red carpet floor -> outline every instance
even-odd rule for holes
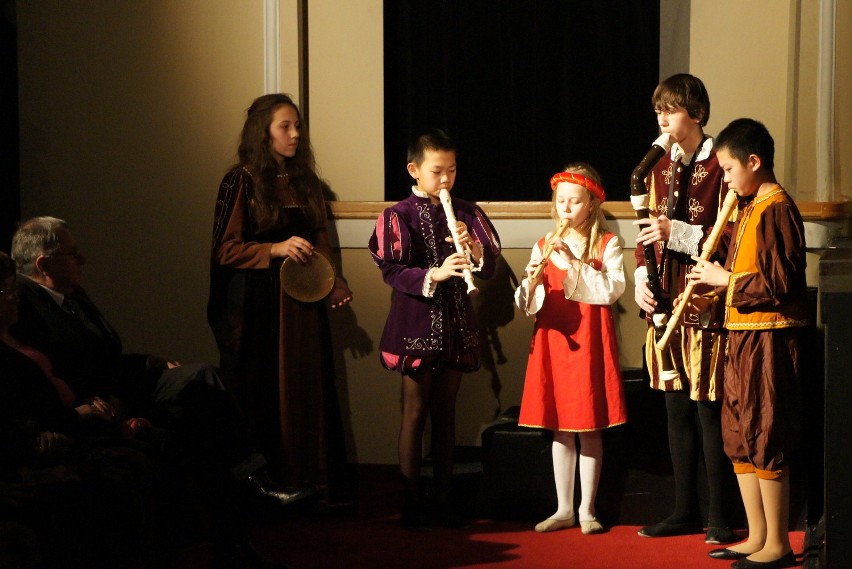
[[[707,553],[713,546],[706,545],[700,535],[658,539],[639,538],[636,526],[615,526],[608,533],[586,537],[576,528],[545,534],[536,534],[529,524],[481,521],[464,530],[436,529],[428,533],[413,533],[400,528],[396,517],[366,519],[360,518],[294,523],[266,529],[257,533],[255,545],[273,558],[284,561],[295,569],[345,568],[350,569],[375,568],[444,569],[454,568],[547,569],[570,567],[589,569],[630,568],[635,569],[722,569],[731,563],[708,558]],[[795,531],[791,536],[796,554],[802,553],[803,533]]]
[[[715,547],[705,544],[702,535],[658,539],[642,538],[637,535],[639,526],[614,526],[606,534],[584,536],[577,527],[547,534],[537,534],[529,522],[477,520],[466,530],[436,529],[430,532],[420,533],[403,530],[399,524],[399,497],[394,478],[379,471],[378,475],[361,476],[358,507],[352,512],[332,515],[312,514],[259,524],[254,534],[256,548],[295,569],[365,569],[369,568],[406,569],[492,568],[497,569],[553,569],[557,568],[602,569],[624,568],[641,569],[725,569],[731,562],[710,559],[706,553]],[[803,532],[792,532],[791,537],[794,549],[801,560],[804,536]]]

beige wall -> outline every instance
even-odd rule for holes
[[[51,214],[67,219],[90,262],[85,269],[87,283],[123,335],[127,347],[172,355],[183,360],[213,360],[216,354],[205,319],[208,255],[216,188],[228,165],[233,162],[244,109],[263,89],[262,3],[225,0],[116,2],[112,0],[43,0],[18,3],[20,82],[22,208],[24,216]]]
[[[123,335],[127,350],[153,351],[188,361],[218,359],[204,316],[211,219],[218,182],[234,156],[245,109],[264,89],[264,2],[260,0],[61,0],[35,0],[18,3],[21,118],[23,216],[50,214],[68,219],[90,263],[85,267],[87,287]],[[779,142],[779,171],[785,176],[797,171],[797,190],[805,191],[812,148],[813,78],[802,69],[812,64],[813,20],[811,2],[765,0],[743,3],[732,0],[693,0],[691,10],[689,70],[706,80],[713,100],[711,134],[735,117],[750,114],[765,121]],[[382,94],[382,1],[311,0],[308,31],[310,128],[322,172],[341,201],[379,201],[383,199]],[[398,418],[398,379],[378,365],[376,350],[390,296],[364,248],[373,222],[367,218],[338,221],[344,268],[357,296],[350,309],[333,314],[339,380],[355,458],[364,463],[394,463]],[[459,398],[459,443],[475,445],[480,429],[491,420],[499,405],[502,410],[519,402],[532,322],[516,312],[514,321],[496,331],[506,362],[467,377]],[[297,2],[279,1],[280,89],[299,96]],[[505,259],[514,274],[521,274],[530,244],[551,225],[545,218],[530,225],[511,218],[495,222],[506,246]],[[851,81],[850,63],[838,56],[838,140],[843,189],[849,194]],[[622,362],[639,366],[642,327],[629,289],[619,304]],[[838,0],[838,53],[850,52],[852,0]],[[631,243],[630,222],[617,224],[618,233]],[[632,273],[632,255],[627,254],[627,270]]]
[[[746,116],[758,119],[766,124],[776,141],[776,173],[780,181],[800,200],[815,200],[816,154],[817,74],[819,46],[819,2],[803,0],[691,0],[691,19],[690,71],[703,79],[711,96],[712,110],[707,132],[716,134],[731,120]],[[838,176],[834,196],[852,195],[852,80],[852,62],[848,56],[852,51],[852,0],[836,0],[836,22],[835,157]]]
[[[309,59],[310,119],[311,133],[323,176],[330,182],[332,190],[344,201],[384,200],[383,61],[382,0],[365,0],[344,4],[336,0],[312,0],[309,4]]]

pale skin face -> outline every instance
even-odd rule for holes
[[[691,117],[686,109],[682,107],[676,107],[672,109],[655,109],[658,124],[661,133],[668,133],[683,148],[685,152],[690,153],[694,151],[700,143],[703,137],[703,130],[700,124],[700,119]]]
[[[280,164],[286,159],[294,157],[298,148],[301,129],[301,124],[297,111],[293,106],[286,104],[280,107],[274,112],[272,120],[268,128],[270,137],[270,146],[273,154]]]
[[[441,189],[452,190],[456,176],[457,169],[456,162],[456,155],[454,151],[436,150],[426,149],[423,160],[419,165],[412,162],[407,165],[407,171],[416,182],[418,189],[428,195],[432,203],[436,205],[440,202],[439,193]]]
[[[591,196],[589,191],[585,187],[578,184],[567,182],[560,182],[555,191],[555,209],[560,219],[568,219],[572,228],[580,227],[589,217],[591,212]]]
[[[417,189],[427,194],[432,204],[436,205],[440,204],[440,192],[443,188],[450,192],[454,185],[457,169],[455,151],[427,149],[424,153],[423,161],[419,164],[411,162],[407,166],[407,171],[416,182]],[[454,253],[446,258],[442,265],[432,273],[432,280],[436,282],[442,282],[454,276],[463,277],[463,269],[471,269],[464,255],[460,253]],[[469,251],[474,260],[478,261],[481,257],[482,251],[481,247],[471,236],[466,225],[462,221],[457,221],[456,228],[461,246]],[[451,237],[446,241],[452,241]]]
[[[592,210],[592,198],[590,193],[585,187],[578,184],[567,182],[560,182],[556,188],[554,196],[554,207],[560,220],[568,219],[570,231],[578,231],[574,228],[582,226],[590,217]],[[547,243],[553,246],[552,254],[559,254],[565,260],[577,268],[580,263],[571,250],[560,237],[548,234]],[[540,262],[532,261],[526,267],[527,278],[532,280],[532,276]],[[537,284],[530,281],[531,286]],[[585,237],[589,236],[581,233]]]

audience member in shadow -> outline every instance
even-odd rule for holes
[[[0,520],[18,527],[18,538],[2,548],[12,556],[4,567],[140,567],[144,559],[150,568],[163,559],[149,554],[165,554],[167,544],[156,537],[160,525],[156,524],[159,478],[150,459],[139,445],[130,440],[135,432],[127,427],[122,435],[112,407],[99,397],[81,404],[66,383],[52,374],[50,363],[44,355],[18,341],[8,330],[17,319],[17,294],[14,263],[5,253],[0,253],[0,428]],[[93,424],[101,424],[95,429],[88,428]]]
[[[313,302],[301,302],[281,289],[280,269],[285,260],[305,264],[316,252],[331,256],[325,203],[310,141],[297,106],[287,94],[271,94],[258,97],[248,109],[238,151],[238,162],[223,176],[216,202],[211,257],[211,272],[208,320],[218,345],[223,376],[247,414],[253,438],[270,461],[271,468],[288,484],[297,485],[307,482],[319,486],[322,499],[330,506],[351,505],[353,498],[351,468],[348,462],[333,365],[332,344],[327,309],[345,306],[353,295],[339,271],[328,298]]]
[[[18,322],[11,329],[13,337],[26,346],[36,349],[47,357],[56,376],[62,378],[78,400],[97,402],[103,412],[121,417],[136,416],[149,418],[157,430],[146,430],[139,435],[155,433],[163,435],[154,440],[158,459],[172,476],[186,479],[185,489],[188,496],[194,497],[199,514],[211,519],[208,538],[214,544],[217,559],[241,558],[246,565],[256,556],[247,541],[247,523],[243,501],[247,491],[253,491],[280,504],[288,504],[308,496],[310,491],[282,488],[269,479],[264,469],[265,458],[254,450],[240,411],[222,384],[215,367],[204,364],[182,366],[176,362],[148,355],[123,353],[120,338],[82,288],[82,266],[85,261],[66,223],[55,218],[41,217],[25,221],[13,237],[13,257],[18,264],[17,293],[20,298]]]

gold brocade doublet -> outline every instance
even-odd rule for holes
[[[791,296],[764,310],[757,308],[740,309],[734,306],[734,295],[742,288],[737,285],[744,279],[762,271],[758,264],[758,254],[765,251],[767,245],[757,242],[760,234],[760,226],[764,221],[764,215],[771,206],[778,204],[795,206],[792,199],[778,184],[768,194],[755,198],[743,211],[737,228],[736,241],[732,249],[729,266],[732,273],[726,295],[725,327],[730,330],[763,330],[806,326],[808,322],[808,312],[804,296]]]

